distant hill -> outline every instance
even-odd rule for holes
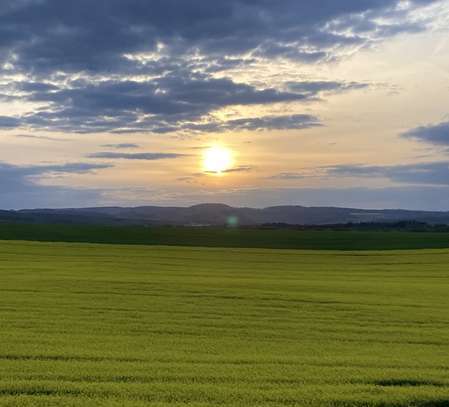
[[[0,222],[7,223],[47,223],[125,225],[177,225],[200,226],[221,226],[229,224],[238,224],[244,226],[251,226],[269,224],[304,225],[323,225],[353,223],[382,223],[406,221],[423,222],[430,224],[449,224],[449,212],[438,212],[395,210],[368,210],[349,208],[321,207],[283,206],[270,207],[262,209],[248,208],[236,208],[221,204],[203,204],[190,207],[168,207],[146,206],[130,208],[122,207],[112,207],[53,209],[38,209],[11,211],[0,211]]]

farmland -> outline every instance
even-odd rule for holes
[[[385,251],[304,251],[261,249],[239,249],[17,242],[0,242],[0,406],[300,406],[394,406],[441,407],[449,405],[449,250]]]
[[[361,231],[357,230],[307,230],[264,228],[187,227],[165,227],[87,225],[71,224],[0,224],[0,240],[17,240],[51,242],[105,243],[110,244],[154,245],[205,247],[251,248],[330,250],[376,250],[449,248],[449,232],[431,231],[414,232],[394,229]]]

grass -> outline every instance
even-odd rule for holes
[[[449,407],[449,250],[354,252],[200,248],[16,242],[0,242],[0,406],[96,406],[180,406],[262,406]]]
[[[178,227],[109,226],[87,225],[17,224],[0,224],[0,240],[17,240],[96,243],[185,246],[248,248],[296,249],[321,250],[387,250],[410,249],[439,248],[449,248],[449,232],[412,232],[391,230],[387,231],[353,231],[325,230],[321,231],[305,230],[275,229],[245,228],[239,229],[212,227],[208,228]]]

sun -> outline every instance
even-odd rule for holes
[[[234,163],[233,154],[231,150],[227,148],[220,146],[214,146],[205,150],[203,154],[203,170],[208,173],[221,174],[231,169]]]

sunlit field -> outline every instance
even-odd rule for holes
[[[449,250],[388,251],[352,252],[201,248],[16,242],[0,242],[0,406],[242,406],[396,406],[441,407],[449,405]]]

